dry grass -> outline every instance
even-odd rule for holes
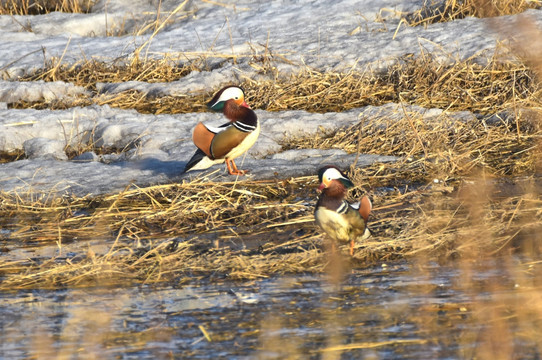
[[[0,152],[0,163],[5,163],[19,160],[24,158],[25,156],[24,151],[20,150],[14,150],[16,151]]]
[[[160,82],[169,82],[178,80],[194,70],[205,70],[204,66],[201,61],[197,60],[193,62],[185,64],[180,64],[178,59],[167,57],[159,59],[148,59],[141,62],[139,58],[129,62],[120,60],[110,63],[101,62],[94,59],[83,62],[70,65],[64,64],[57,60],[53,60],[44,68],[20,80],[23,81],[35,81],[39,80],[50,81],[64,81],[91,90],[96,91],[96,83],[100,82],[113,83],[132,81],[143,81],[151,83]]]
[[[309,148],[328,149],[333,148],[342,149],[350,153],[367,153],[393,155],[403,157],[414,163],[418,167],[414,173],[408,166],[409,176],[404,173],[398,179],[407,178],[415,182],[425,182],[435,178],[448,181],[467,176],[478,170],[483,169],[494,176],[517,176],[531,174],[535,171],[538,160],[537,147],[541,134],[536,121],[537,113],[530,112],[520,113],[515,122],[504,119],[500,125],[490,125],[478,119],[452,118],[444,113],[433,119],[425,119],[422,112],[404,110],[404,117],[402,121],[385,118],[361,119],[359,124],[329,133],[323,133],[308,137],[285,138],[282,143],[284,149],[296,149]]]
[[[410,26],[421,26],[441,22],[446,22],[471,16],[473,17],[484,18],[518,14],[523,12],[528,9],[539,9],[542,5],[541,1],[521,0],[461,0],[429,1],[426,0],[423,7],[419,10],[406,15],[404,18]]]
[[[0,8],[0,15],[33,15],[46,14],[52,12],[83,13],[88,13],[96,2],[93,0],[6,0],[1,3]]]
[[[466,179],[482,170],[486,177],[531,175],[537,171],[539,127],[536,109],[540,107],[540,89],[532,66],[491,58],[482,64],[478,57],[461,61],[454,59],[440,60],[424,53],[419,58],[405,57],[382,73],[350,71],[346,73],[320,72],[308,68],[286,80],[271,73],[272,80],[242,83],[252,107],[272,111],[296,109],[318,112],[343,111],[363,106],[399,102],[456,111],[468,110],[483,118],[506,110],[514,120],[491,126],[480,120],[455,120],[444,115],[433,121],[403,109],[403,122],[386,119],[362,119],[359,125],[314,137],[285,139],[284,148],[341,148],[352,153],[361,152],[397,155],[405,158],[404,162],[376,166],[351,172],[357,183],[364,188],[396,188],[393,192],[377,191],[370,195],[377,206],[372,224],[376,236],[358,249],[353,265],[428,252],[447,257],[464,252],[457,239],[476,239],[480,224],[467,226],[472,210],[459,196],[449,196],[467,187]],[[0,274],[4,275],[3,288],[88,284],[97,281],[159,281],[188,274],[228,274],[233,278],[257,278],[277,273],[326,270],[326,261],[321,252],[321,236],[312,223],[315,177],[275,181],[226,183],[204,181],[131,190],[95,199],[54,198],[33,200],[32,194],[2,194],[0,208],[3,228],[12,230],[3,248],[10,250],[9,240],[36,247],[56,244],[59,255],[42,263],[24,260],[0,263]],[[15,103],[12,107],[59,108],[97,103],[155,113],[201,111],[209,95],[154,98],[132,91],[114,95],[97,94],[97,82],[120,82],[132,80],[155,82],[171,82],[205,66],[204,59],[181,65],[177,59],[136,61],[129,63],[105,64],[92,61],[69,66],[56,62],[25,80],[66,81],[89,89],[94,95],[69,103]],[[540,216],[530,205],[539,201],[536,192],[529,192],[529,202],[520,193],[503,199],[492,193],[479,202],[484,210],[484,225],[491,240],[477,244],[486,251],[497,252],[515,244],[524,219],[534,228]],[[65,258],[63,248],[75,245],[90,247],[74,258]],[[102,239],[108,244],[108,250],[102,253],[93,251],[89,243]],[[358,198],[362,191],[357,189],[352,193]],[[432,184],[425,189],[419,184]]]
[[[256,259],[275,251],[263,242],[259,251],[262,234],[275,234],[278,240],[275,247],[291,247],[314,235],[314,231],[291,239],[298,231],[287,226],[274,229],[272,225],[296,221],[306,215],[307,206],[300,201],[290,202],[297,195],[292,191],[307,178],[282,182],[252,182],[244,184],[195,182],[178,185],[166,185],[143,189],[128,190],[119,194],[97,199],[77,199],[59,198],[36,201],[3,194],[1,201],[3,228],[14,230],[9,239],[34,246],[57,244],[59,251],[75,242],[84,245],[86,241],[116,238],[107,253],[98,255],[89,249],[85,256],[59,262],[54,258],[43,264],[21,261],[2,263],[2,274],[23,272],[3,281],[1,287],[25,286],[66,283],[74,285],[91,281],[111,277],[117,280],[126,278],[141,281],[157,281],[164,278],[171,278],[170,274],[224,272],[236,277],[251,277],[244,265],[244,252],[233,252],[229,247],[237,248],[236,242],[247,241]],[[286,255],[276,255],[279,261],[271,266],[277,271],[288,271],[289,266],[280,266],[280,261],[300,269],[316,260],[307,257],[301,262]],[[258,270],[259,267],[266,267],[265,262],[253,260],[254,276],[265,276],[266,270]],[[249,234],[252,241],[242,239]]]
[[[460,1],[456,0],[434,1],[428,1],[426,0],[422,8],[415,12],[406,16],[409,23],[413,26],[453,20],[471,16],[482,18],[516,14],[520,13],[530,8],[540,8],[540,1],[536,0],[468,0]],[[84,13],[89,12],[95,1],[85,0],[9,0],[2,3],[0,10],[0,15],[31,15],[44,14],[56,11],[72,13]],[[214,5],[219,6],[225,6],[217,1]]]
[[[401,122],[384,118],[362,119],[359,125],[314,137],[285,139],[284,148],[342,148],[349,152],[401,155],[406,161],[353,171],[352,176],[360,187],[352,195],[358,199],[364,189],[376,189],[371,195],[376,207],[371,226],[376,236],[358,248],[351,267],[426,253],[433,257],[448,258],[470,253],[473,246],[492,254],[524,246],[522,227],[536,228],[541,216],[532,206],[540,201],[534,191],[529,193],[530,201],[518,192],[503,199],[495,192],[478,201],[484,210],[483,223],[469,224],[473,211],[457,194],[469,187],[465,180],[482,169],[488,178],[534,174],[537,168],[539,128],[537,114],[540,90],[533,71],[524,65],[488,59],[486,66],[470,60],[448,65],[426,55],[416,59],[403,59],[383,74],[305,72],[286,80],[243,83],[252,106],[269,110],[302,109],[310,111],[342,111],[369,104],[378,105],[393,101],[454,110],[469,110],[484,118],[502,110],[514,115],[493,126],[479,120],[452,119],[445,114],[433,120],[424,119],[423,115],[403,108]],[[0,273],[4,277],[0,288],[53,287],[58,285],[85,286],[96,283],[153,282],[188,276],[225,276],[236,279],[250,279],[291,272],[323,272],[330,266],[322,250],[322,236],[312,222],[316,177],[277,181],[222,183],[200,181],[135,189],[95,199],[56,198],[32,200],[32,194],[2,194],[0,209],[3,227],[12,230],[3,248],[10,251],[10,240],[36,247],[57,247],[58,256],[34,261],[17,259],[0,263]],[[176,66],[174,61],[108,66],[93,62],[72,67],[54,66],[32,79],[66,80],[93,90],[97,81],[114,80],[173,81],[198,65]],[[201,110],[209,96],[154,99],[133,92],[104,99],[100,94],[85,102],[105,101],[114,106],[134,108],[144,112],[184,112]],[[92,250],[96,241],[106,243],[106,250]],[[32,104],[32,107],[56,108],[54,104]],[[481,230],[489,234],[483,241],[476,241]],[[73,247],[77,256],[68,258],[64,254]],[[496,181],[500,189],[516,186]],[[391,193],[378,188],[396,188]]]
[[[308,70],[284,81],[280,80],[266,83],[253,83],[243,84],[249,91],[251,104],[258,108],[274,111],[292,109],[316,112],[338,112],[368,105],[376,106],[391,102],[402,102],[430,108],[434,107],[453,111],[466,110],[484,114],[491,114],[509,107],[513,102],[517,106],[539,103],[540,89],[534,80],[532,71],[522,64],[500,61],[496,58],[487,59],[487,64],[481,65],[477,56],[467,60],[438,60],[428,53],[416,58],[408,56],[401,59],[382,73],[366,72],[362,73],[354,71],[346,73],[321,72]]]
[[[541,91],[531,69],[519,62],[501,61],[498,56],[486,59],[484,66],[480,62],[480,55],[463,61],[451,58],[446,60],[436,59],[428,53],[417,58],[407,57],[400,59],[386,71],[381,73],[352,71],[344,73],[338,72],[319,72],[308,68],[285,79],[274,75],[269,80],[253,81],[248,79],[240,84],[246,91],[251,106],[268,111],[293,110],[304,110],[314,112],[338,112],[368,105],[376,106],[391,102],[400,102],[419,105],[428,108],[434,107],[453,111],[466,110],[482,114],[493,114],[506,109],[529,108],[540,106]],[[179,113],[203,111],[211,92],[194,96],[152,96],[132,90],[116,94],[100,94],[96,92],[96,82],[121,82],[133,80],[149,82],[168,82],[177,80],[194,70],[204,70],[205,61],[199,60],[180,65],[172,59],[163,59],[114,64],[109,65],[94,61],[69,66],[53,62],[45,69],[22,80],[66,81],[90,90],[92,95],[74,100],[29,103],[23,100],[9,105],[15,108],[58,109],[95,104],[107,104],[115,107],[135,109],[143,113]]]
[[[131,189],[121,193],[99,198],[54,198],[39,201],[3,193],[0,201],[2,228],[12,231],[4,242],[4,251],[12,251],[12,241],[34,248],[57,248],[57,255],[34,260],[17,259],[0,261],[1,289],[36,287],[75,286],[124,282],[153,282],[197,276],[227,276],[233,279],[251,279],[265,277],[275,274],[326,271],[327,261],[322,250],[322,236],[313,223],[316,177],[277,181],[244,182],[234,183],[196,182]],[[541,214],[538,210],[541,199],[532,192],[525,196],[517,185],[486,180],[498,190],[490,191],[475,204],[463,198],[473,185],[464,181],[453,186],[442,183],[421,187],[406,183],[393,192],[378,190],[377,186],[399,186],[397,176],[404,164],[374,166],[351,174],[361,185],[377,189],[371,196],[376,206],[371,225],[375,237],[360,245],[350,266],[366,266],[376,261],[386,261],[428,252],[432,258],[471,254],[473,247],[485,252],[498,253],[512,248],[537,246],[529,236],[538,230]],[[474,205],[483,209],[483,221],[472,223]],[[481,226],[487,235],[482,242],[479,236]],[[100,240],[104,245],[101,251],[94,250]],[[358,198],[360,191],[359,187],[352,193]],[[502,197],[503,190],[510,194]]]

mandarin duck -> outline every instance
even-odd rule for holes
[[[244,175],[247,171],[238,169],[234,160],[255,144],[260,132],[260,126],[256,115],[244,100],[244,91],[238,86],[227,86],[216,93],[207,105],[209,109],[223,113],[230,122],[217,127],[212,127],[199,122],[193,130],[193,141],[198,149],[186,165],[183,173],[190,170],[201,170],[206,169],[215,164],[226,162],[227,169],[230,175]]]
[[[355,240],[363,240],[370,236],[370,232],[367,226],[368,217],[372,209],[372,204],[368,197],[364,196],[359,203],[351,204],[344,199],[348,189],[354,186],[351,180],[342,172],[337,167],[329,165],[324,167],[319,170],[318,175],[320,183],[319,189],[321,192],[317,202],[314,215],[316,222],[335,242],[350,242],[350,255],[353,255],[354,244]]]

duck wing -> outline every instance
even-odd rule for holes
[[[357,237],[361,237],[362,240],[372,235],[367,225],[369,215],[372,209],[372,205],[368,197],[364,196],[360,202],[349,204],[347,211],[345,212],[345,216],[349,224],[351,225],[353,234]]]
[[[213,159],[219,159],[225,157],[229,152],[240,144],[247,136],[250,132],[241,131],[236,127],[232,125],[227,127],[222,131],[216,134],[212,140],[210,146],[210,152]]]
[[[211,151],[211,144],[215,136],[219,133],[226,130],[232,123],[226,123],[218,127],[209,126],[199,122],[194,129],[193,134],[193,141],[197,148],[196,152],[192,156],[185,166],[183,173],[188,171],[199,163],[205,158],[213,159]]]
[[[199,122],[194,129],[193,134],[193,141],[197,148],[210,158],[214,159],[211,149],[211,145],[216,135],[227,130],[229,127],[230,123],[227,123],[219,127],[214,127],[205,125],[201,122]]]

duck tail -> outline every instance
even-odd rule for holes
[[[186,173],[188,171],[198,164],[203,158],[207,157],[207,156],[203,151],[198,148],[194,154],[187,163],[184,168],[182,172],[182,174]]]

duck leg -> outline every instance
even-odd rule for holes
[[[244,175],[248,172],[245,170],[239,170],[236,165],[233,159],[227,159],[225,160],[227,167],[228,171],[230,175]]]

